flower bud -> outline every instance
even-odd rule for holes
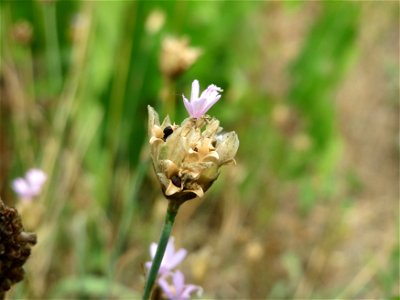
[[[192,47],[189,46],[189,41],[186,37],[180,38],[170,37],[166,37],[162,42],[162,48],[160,56],[160,68],[163,74],[168,78],[172,79],[176,78],[192,66],[197,60],[202,53],[200,48]]]
[[[219,175],[219,168],[223,165],[235,162],[234,158],[239,146],[239,141],[236,132],[222,133],[222,129],[219,125],[219,121],[206,115],[199,118],[188,118],[183,121],[181,125],[172,124],[168,116],[164,120],[160,125],[158,113],[150,106],[148,106],[149,121],[148,128],[149,140],[154,169],[161,185],[162,190],[166,198],[171,200],[175,200],[180,203],[198,197],[202,197]]]

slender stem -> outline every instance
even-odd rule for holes
[[[154,259],[153,259],[149,274],[146,283],[144,291],[143,300],[148,300],[150,296],[152,288],[157,277],[158,272],[166,249],[173,225],[176,216],[178,211],[179,205],[177,205],[171,201],[169,204],[165,220],[160,239]]]
[[[43,5],[45,26],[46,46],[46,55],[48,72],[48,77],[50,85],[54,88],[53,93],[58,93],[62,84],[62,73],[60,53],[58,38],[57,26],[56,3],[49,2],[51,3],[44,3]]]

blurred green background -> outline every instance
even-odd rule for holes
[[[144,284],[144,262],[149,260],[148,246],[158,240],[166,205],[150,165],[147,141],[147,104],[155,107],[162,117],[168,114],[179,124],[186,116],[180,94],[189,95],[192,80],[199,79],[202,90],[212,83],[225,89],[221,99],[208,113],[219,118],[224,129],[238,132],[240,143],[236,166],[224,167],[219,179],[202,199],[185,203],[179,213],[174,232],[178,245],[189,250],[189,255],[181,267],[188,281],[204,288],[204,299],[370,299],[374,298],[399,299],[399,136],[398,132],[399,94],[399,2],[340,2],[170,1],[1,1],[0,127],[0,193],[4,202],[19,209],[26,229],[38,233],[38,241],[26,266],[26,279],[7,293],[10,299],[27,298],[52,299],[139,298]],[[30,203],[21,203],[10,188],[11,180],[33,167],[43,168],[49,177],[42,195]],[[201,55],[171,75],[160,67],[161,61],[172,62],[191,48],[201,51]],[[171,50],[166,45],[174,39],[181,41]]]

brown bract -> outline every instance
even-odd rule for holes
[[[222,130],[217,119],[206,116],[198,119],[192,118],[188,118],[183,121],[181,125],[171,124],[168,115],[160,125],[158,113],[150,106],[148,106],[149,121],[148,128],[149,140],[154,168],[164,194],[168,199],[182,202],[198,197],[202,197],[219,175],[219,168],[223,165],[235,162],[234,159],[239,146],[239,141],[236,132],[222,133]]]

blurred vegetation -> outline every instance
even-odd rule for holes
[[[223,98],[209,112],[220,119],[225,129],[237,131],[241,142],[236,167],[227,167],[203,201],[190,204],[176,230],[181,246],[193,253],[185,272],[195,283],[203,286],[206,298],[258,298],[271,299],[358,297],[399,297],[398,240],[386,262],[387,269],[374,264],[375,284],[355,289],[329,281],[329,276],[312,270],[310,261],[321,256],[321,250],[327,258],[346,236],[343,220],[352,208],[352,197],[364,188],[360,180],[351,171],[344,179],[338,169],[342,153],[342,141],[334,99],[338,88],[359,56],[358,40],[363,7],[360,3],[340,2],[289,2],[280,4],[271,2],[133,1],[43,1],[1,1],[1,44],[0,81],[1,87],[1,197],[6,203],[19,207],[27,229],[37,232],[39,240],[27,267],[27,278],[9,294],[9,298],[138,298],[144,285],[143,263],[148,259],[148,244],[157,240],[165,204],[153,175],[147,151],[147,105],[153,105],[162,116],[170,114],[177,124],[187,116],[181,101],[181,93],[189,94],[191,82],[197,78],[203,88],[212,83],[224,88]],[[305,14],[299,22],[299,36],[293,37],[297,50],[282,62],[285,75],[278,92],[271,91],[265,83],[269,74],[268,61],[279,60],[279,45],[273,40],[274,34],[267,20],[278,13],[289,18]],[[194,65],[180,76],[169,78],[160,71],[159,63],[163,41],[170,36],[187,37],[191,47],[201,47],[202,54]],[[25,208],[10,190],[11,180],[35,165],[50,175],[43,195]],[[309,219],[321,206],[327,208],[326,221],[313,237],[306,237],[307,223],[298,226],[297,243],[285,242],[278,226]],[[288,206],[292,215],[283,214],[282,206]],[[276,54],[266,58],[265,52]]]

